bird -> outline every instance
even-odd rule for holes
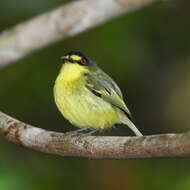
[[[55,103],[58,109],[64,117],[66,119],[73,125],[79,128],[77,131],[77,133],[87,130],[87,129],[91,131],[91,133],[98,131],[104,131],[113,127],[117,124],[122,124],[126,125],[133,131],[136,136],[143,136],[141,132],[137,128],[132,121],[130,112],[124,101],[122,93],[120,89],[114,80],[107,74],[93,61],[82,53],[78,51],[74,51],[67,53],[61,57],[62,66],[59,73],[55,81],[53,93],[54,93],[54,97]]]

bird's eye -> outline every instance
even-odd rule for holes
[[[81,59],[79,62],[79,64],[84,65],[88,64],[87,63],[85,59]]]
[[[72,55],[64,56],[64,60],[65,59],[72,63],[77,63],[81,65],[85,65],[83,66],[88,65],[88,61],[87,58],[84,57],[79,55],[73,54]]]

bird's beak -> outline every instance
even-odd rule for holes
[[[62,63],[65,63],[70,61],[69,56],[62,56],[61,59]]]

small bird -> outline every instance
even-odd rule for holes
[[[137,136],[143,136],[142,134],[136,127],[131,120],[131,114],[125,103],[124,104],[123,96],[120,89],[115,82],[90,59],[84,55],[80,52],[72,51],[61,57],[62,62],[62,66],[58,76],[55,82],[54,89],[54,94],[55,102],[59,110],[66,119],[70,121],[74,125],[80,128],[78,131],[89,129],[93,132],[98,130],[102,131],[110,128],[116,124],[124,124],[128,126]]]

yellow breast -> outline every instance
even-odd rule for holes
[[[61,69],[60,72],[59,76],[58,76],[60,81],[61,79],[62,81],[63,82],[73,82],[79,79],[83,73],[83,72],[88,71],[85,68],[77,64],[73,64],[72,63],[68,64],[64,64]]]
[[[85,86],[85,81],[81,75],[84,71],[83,68],[78,67],[74,67],[71,65],[69,65],[63,68],[62,68],[60,73],[55,82],[54,91],[55,101],[58,108],[65,118],[75,125],[79,127],[91,127],[97,129],[104,129],[110,127],[115,123],[116,123],[118,119],[118,115],[111,105],[100,98],[91,93]]]

